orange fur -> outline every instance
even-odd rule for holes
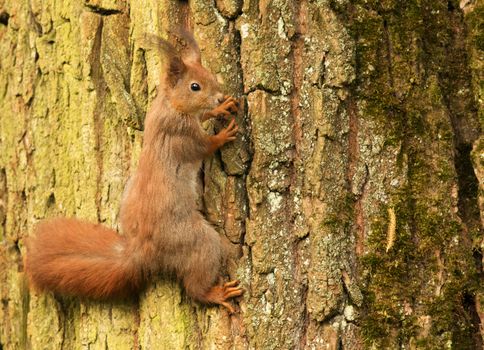
[[[50,290],[59,293],[101,299],[109,297],[119,297],[127,295],[141,287],[140,271],[139,267],[126,253],[126,240],[114,231],[103,226],[80,221],[75,219],[67,219],[59,218],[42,222],[36,226],[35,235],[28,242],[28,252],[25,263],[27,272],[31,282],[38,290]]]
[[[183,285],[188,295],[201,302],[221,304],[233,311],[226,300],[242,294],[242,290],[233,283],[229,287],[217,286],[222,264],[227,255],[219,235],[197,210],[196,201],[197,197],[196,188],[197,175],[202,159],[236,137],[237,127],[234,120],[224,129],[216,135],[210,136],[201,128],[201,120],[222,115],[227,116],[238,109],[234,99],[221,93],[220,88],[213,75],[201,66],[198,47],[192,37],[187,40],[189,51],[185,56],[179,55],[172,45],[161,39],[155,40],[166,55],[168,60],[158,93],[146,117],[144,141],[137,171],[129,181],[123,197],[120,214],[123,236],[108,228],[74,219],[56,219],[42,222],[36,227],[34,236],[28,241],[26,263],[26,270],[32,284],[39,289],[100,299],[128,295],[138,290],[151,278],[159,273],[175,276]],[[194,82],[202,88],[195,91],[190,88]],[[182,32],[186,40],[188,33]]]

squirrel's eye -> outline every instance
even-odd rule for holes
[[[201,90],[201,88],[199,84],[197,83],[192,83],[190,87],[192,91],[197,91]]]

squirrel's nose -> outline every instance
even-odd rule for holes
[[[217,96],[217,100],[219,104],[220,102],[220,104],[224,102],[225,98],[224,98],[223,94],[219,94],[221,95]]]

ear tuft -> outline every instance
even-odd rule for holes
[[[155,48],[161,51],[161,53],[165,56],[167,60],[165,78],[168,83],[171,87],[175,86],[178,80],[183,76],[186,71],[186,67],[182,59],[180,54],[176,48],[172,44],[165,40],[155,35],[149,34],[145,34],[142,40],[145,48]]]
[[[201,56],[199,47],[192,33],[185,29],[181,27],[177,27],[172,30],[172,33],[178,38],[185,42],[187,47],[183,55],[183,59],[188,62],[192,62],[200,64],[201,62]]]
[[[180,55],[176,48],[172,44],[158,36],[153,34],[144,34],[141,38],[141,46],[145,49],[156,49],[168,56],[180,56]]]

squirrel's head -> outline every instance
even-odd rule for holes
[[[214,75],[202,66],[199,47],[191,34],[183,30],[179,29],[174,33],[185,42],[186,48],[182,54],[172,45],[163,39],[151,37],[151,39],[156,41],[158,45],[162,50],[166,59],[165,62],[165,68],[162,75],[161,88],[165,89],[165,94],[174,108],[181,113],[198,116],[216,107],[222,102],[224,96],[221,91],[221,87]]]

